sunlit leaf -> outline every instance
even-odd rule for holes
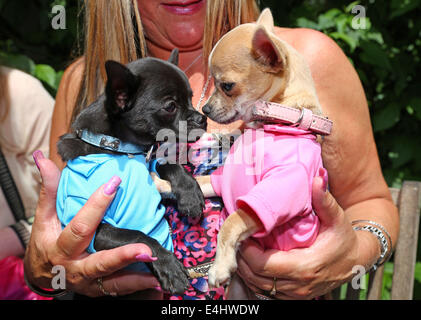
[[[55,88],[56,80],[56,73],[54,69],[50,66],[48,65],[40,64],[35,66],[35,76],[39,79],[45,82],[53,88]]]
[[[346,34],[337,32],[333,32],[329,34],[333,39],[337,40],[341,40],[344,41],[350,48],[352,53],[353,50],[354,51],[357,46],[357,40],[353,38]]]

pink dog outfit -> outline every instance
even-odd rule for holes
[[[321,148],[313,131],[280,124],[264,125],[263,129],[247,129],[235,142],[231,148],[223,166],[214,171],[211,176],[211,183],[216,193],[222,197],[225,207],[221,218],[224,219],[239,208],[252,209],[263,224],[264,230],[253,235],[264,248],[271,248],[285,251],[295,248],[310,246],[316,238],[319,230],[319,220],[312,208],[311,200],[313,178],[322,174],[327,174],[322,165]]]

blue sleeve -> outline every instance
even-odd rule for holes
[[[157,171],[157,167],[162,164],[165,164],[166,162],[165,160],[161,158],[156,158],[158,159],[153,159],[149,161],[149,172],[153,172],[157,174],[159,178],[159,173]]]

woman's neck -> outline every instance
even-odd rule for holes
[[[180,50],[179,55],[179,67],[188,74],[192,74],[198,72],[203,73],[203,60],[199,57],[202,53],[202,47],[200,46],[198,47],[192,48],[192,50],[186,51]],[[152,42],[147,41],[148,53],[149,56],[157,58],[164,60],[168,60],[171,54],[171,50],[159,46]]]

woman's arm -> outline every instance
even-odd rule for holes
[[[52,117],[52,122],[50,136],[50,152],[49,157],[61,170],[65,165],[57,152],[57,143],[60,136],[69,132],[72,114],[77,98],[83,75],[84,63],[84,58],[80,58],[74,62],[65,70],[60,83],[56,97],[55,105]]]
[[[301,33],[303,37],[302,41],[309,43],[302,48],[302,53],[309,61],[319,98],[324,112],[334,123],[334,130],[331,136],[326,137],[322,145],[322,153],[324,164],[329,173],[329,189],[339,204],[344,210],[349,220],[370,219],[384,226],[391,236],[393,244],[396,244],[399,227],[399,222],[397,210],[392,201],[388,187],[383,177],[374,139],[366,97],[360,80],[353,66],[343,52],[332,39],[321,33],[313,30],[303,29]],[[373,242],[377,245],[375,237]]]
[[[292,250],[288,252],[269,250],[265,251],[252,241],[245,242],[240,251],[239,272],[248,285],[256,291],[271,291],[274,276],[282,280],[276,282],[279,299],[310,298],[324,294],[352,278],[352,266],[359,265],[368,267],[374,264],[380,255],[379,239],[367,232],[354,231],[351,226],[352,221],[362,219],[372,220],[382,225],[389,232],[394,246],[397,240],[399,224],[397,209],[393,204],[382,174],[372,131],[366,98],[360,81],[355,70],[342,51],[335,42],[320,32],[307,29],[277,29],[278,35],[293,45],[309,62],[319,98],[324,112],[334,122],[333,133],[324,139],[322,146],[322,153],[324,164],[329,174],[329,192],[324,192],[321,179],[315,179],[313,186],[313,205],[321,221],[321,230],[316,242],[309,248]]]

